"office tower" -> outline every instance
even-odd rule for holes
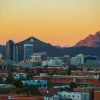
[[[28,38],[30,39],[27,39],[18,43],[15,44],[14,51],[14,58],[16,62],[29,60],[31,56],[33,53],[33,46],[34,42],[33,38]]]
[[[24,49],[23,45],[17,45],[16,43],[14,50],[14,60],[17,62],[24,60]]]
[[[29,60],[33,53],[33,44],[24,44],[24,61]]]
[[[15,44],[12,40],[8,40],[10,41],[7,41],[6,46],[6,59],[9,60],[14,60],[14,48]]]

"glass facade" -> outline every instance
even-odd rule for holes
[[[14,53],[14,58],[16,62],[18,62],[24,60],[23,54],[24,56],[24,50],[23,45],[18,46],[20,45],[16,45],[14,51],[15,55]]]
[[[33,53],[33,45],[31,44],[24,44],[24,61],[29,60]]]

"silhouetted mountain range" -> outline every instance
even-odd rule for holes
[[[100,31],[98,32],[96,32],[95,35],[91,35],[91,34],[83,40],[82,40],[77,43],[76,43],[74,47],[84,46],[91,47],[100,47]]]
[[[53,56],[51,57],[56,56],[64,56],[66,54],[67,55],[68,54],[72,56],[74,56],[80,53],[87,55],[100,55],[100,47],[95,46],[91,47],[83,47],[85,46],[79,47],[81,46],[77,47],[72,47],[64,48],[60,48],[56,46],[52,46],[51,44],[43,42],[44,41],[40,41],[40,40],[33,37],[29,37],[29,38],[20,42],[16,43],[16,45],[21,45],[30,43],[34,45],[34,49],[33,52],[47,52],[49,56]],[[5,52],[5,46],[4,45],[0,45],[0,52],[4,54]],[[100,33],[96,33],[94,37],[94,34],[93,36],[88,36],[94,39],[95,36],[95,38],[99,39]]]

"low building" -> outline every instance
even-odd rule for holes
[[[100,91],[94,91],[94,100],[100,100]]]
[[[21,82],[23,82],[23,84],[27,83],[29,85],[35,85],[36,87],[43,88],[47,88],[47,81],[45,80],[26,80]]]
[[[69,98],[73,100],[90,100],[90,94],[89,93],[81,92],[68,92],[64,91],[62,92],[58,92],[57,95],[59,95],[60,99],[61,100],[66,100],[64,99]]]
[[[49,59],[51,60],[42,61],[42,66],[62,66],[63,65],[63,61],[59,59],[57,60],[53,59]]]
[[[76,56],[71,58],[71,65],[75,65],[76,66],[80,64],[84,64],[84,55],[82,54],[78,54],[80,55],[76,55]]]
[[[42,60],[46,60],[47,58],[47,53],[45,52],[42,52],[38,53],[33,53],[32,57],[31,55],[31,60],[29,60],[33,62],[33,65],[34,67],[42,65]]]
[[[12,84],[0,84],[0,88],[17,88]]]
[[[26,79],[27,78],[27,74],[23,73],[13,73],[14,79]]]
[[[4,94],[0,95],[0,100],[44,100],[42,96],[34,96],[22,95],[17,95],[15,94],[11,95],[13,94],[6,95],[2,95]]]
[[[45,52],[42,52],[38,53],[33,53],[32,57],[31,55],[31,60],[29,61],[36,62],[41,62],[39,61],[44,60],[48,57],[46,57],[47,53]]]
[[[50,93],[46,93],[43,95],[44,99],[45,100],[59,100],[59,96],[55,95],[57,94]]]

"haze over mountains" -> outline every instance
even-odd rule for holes
[[[73,46],[76,47],[82,46],[91,47],[100,47],[100,31],[99,31],[94,34],[96,35],[91,35],[91,34],[83,40],[80,41]]]

